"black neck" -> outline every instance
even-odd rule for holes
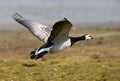
[[[71,41],[71,47],[75,42],[85,40],[85,35],[78,37],[70,37]]]

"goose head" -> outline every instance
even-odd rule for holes
[[[93,39],[93,38],[90,34],[86,34],[85,36],[85,40],[88,39]]]

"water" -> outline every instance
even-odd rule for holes
[[[48,25],[51,25],[58,20],[59,20],[65,17],[69,19],[73,24],[77,24],[79,25],[91,23],[91,24],[100,23],[112,23],[115,25],[119,24],[120,20],[120,0],[0,0],[0,20],[1,18],[0,24],[0,28],[6,27],[8,28],[11,26],[9,25],[13,26],[16,24],[11,17],[14,12],[17,12],[21,14],[26,17],[38,22]]]

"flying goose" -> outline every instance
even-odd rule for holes
[[[72,27],[72,25],[70,21],[67,20],[69,19],[64,18],[64,19],[55,23],[52,28],[38,23],[32,21],[26,18],[25,18],[17,13],[15,12],[13,15],[13,19],[17,21],[19,23],[24,26],[34,35],[40,40],[44,42],[45,44],[39,48],[34,50],[34,51],[31,52],[30,57],[32,59],[37,59],[41,58],[46,54],[49,52],[52,53],[58,52],[63,50],[72,46],[75,42],[88,39],[93,39],[93,38],[90,34],[86,34],[82,36],[78,37],[74,37],[68,36],[69,34],[69,32]]]

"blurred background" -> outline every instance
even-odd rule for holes
[[[0,81],[120,81],[120,0],[0,0]],[[73,28],[70,32],[70,36],[80,36],[89,33],[95,38],[92,40],[87,40],[78,42],[70,48],[61,52],[52,54],[50,53],[47,54],[42,58],[38,60],[31,60],[29,55],[31,51],[32,51],[36,48],[38,48],[44,44],[40,41],[34,36],[24,27],[13,20],[12,16],[14,12],[17,12],[23,16],[39,23],[51,26],[57,21],[61,20],[65,17],[72,22],[73,26],[79,28]]]
[[[111,25],[115,27],[120,25],[120,0],[68,0],[70,1],[66,0],[0,0],[0,20],[1,18],[0,24],[0,28],[5,29],[3,28],[7,29],[16,28],[22,28],[16,25],[16,21],[15,23],[12,18],[12,14],[15,12],[17,12],[26,17],[31,19],[31,20],[35,21],[48,25],[53,25],[56,21],[60,20],[65,17],[69,19],[74,25],[76,27],[93,26],[104,25],[111,26]]]

